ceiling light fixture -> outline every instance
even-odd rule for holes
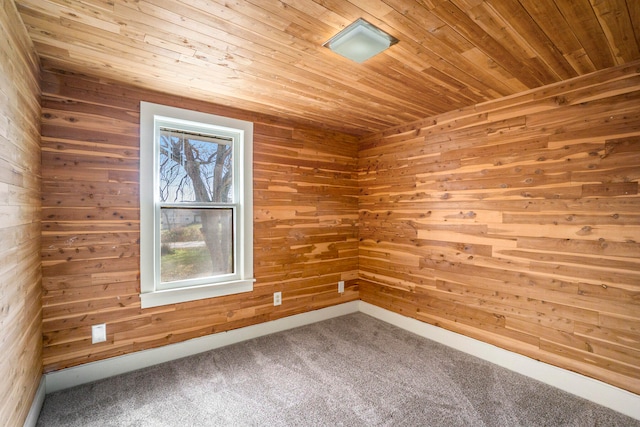
[[[397,43],[399,40],[361,18],[360,18],[323,44],[326,47],[346,58],[361,63],[387,49],[392,45]]]

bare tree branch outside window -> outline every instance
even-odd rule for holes
[[[162,282],[183,280],[232,273],[234,268],[233,251],[233,155],[231,142],[218,137],[163,129],[160,136],[159,169],[159,191],[161,202],[168,206],[161,208],[161,278]]]

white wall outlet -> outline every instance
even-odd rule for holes
[[[339,281],[338,284],[338,292],[340,293],[344,293],[344,281]]]
[[[100,324],[96,325],[92,325],[92,344],[94,344],[107,341],[106,340],[106,324]]]
[[[281,292],[275,292],[273,295],[273,302],[274,306],[278,306],[282,304],[282,296]]]

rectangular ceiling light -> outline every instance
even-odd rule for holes
[[[399,41],[395,38],[361,18],[360,18],[323,44],[324,46],[345,57],[358,63],[361,63],[383,51]]]

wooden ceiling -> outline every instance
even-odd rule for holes
[[[629,0],[197,0],[16,0],[15,2],[45,68],[58,68],[252,111],[302,121],[353,134],[365,134],[624,63],[640,59],[640,0]],[[398,38],[401,42],[363,64],[353,63],[324,48],[321,44],[360,16]]]

